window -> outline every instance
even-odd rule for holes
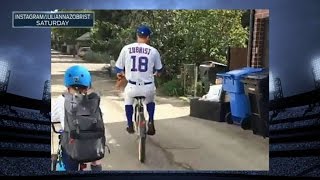
[[[314,75],[314,79],[317,81],[320,81],[320,58],[316,59],[312,62],[312,67]]]
[[[3,61],[0,61],[0,84],[1,84],[5,83],[8,70],[8,63]]]
[[[275,91],[274,81],[272,72],[269,72],[270,76],[269,77],[269,92],[272,93]]]

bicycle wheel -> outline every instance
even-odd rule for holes
[[[143,163],[145,160],[145,156],[146,140],[146,126],[145,119],[142,111],[141,113],[140,111],[139,116],[139,123],[140,121],[139,126],[140,130],[139,143],[139,161]]]
[[[139,123],[138,125],[139,121],[139,117],[138,114],[139,116],[138,109],[138,105],[136,105],[134,111],[134,123],[135,127],[134,127],[137,133],[138,133],[139,129],[138,128]]]
[[[51,171],[56,171],[57,161],[58,157],[59,156],[55,154],[51,156],[52,163],[51,164]]]
[[[145,159],[145,148],[146,138],[140,138],[139,143],[139,161],[142,163],[144,163]]]
[[[58,152],[55,165],[55,171],[64,171],[66,170],[65,167],[64,163],[62,159],[62,154],[61,154],[62,152],[61,147],[60,145]]]

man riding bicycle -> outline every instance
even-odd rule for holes
[[[117,77],[120,78],[125,76],[128,82],[124,90],[125,97],[125,109],[127,120],[127,132],[131,134],[135,132],[134,130],[132,118],[133,118],[133,109],[134,97],[140,96],[144,96],[149,118],[147,134],[150,135],[154,135],[155,133],[154,119],[155,105],[155,98],[156,88],[154,82],[154,76],[159,76],[162,66],[160,55],[157,49],[149,45],[151,32],[150,28],[144,25],[137,28],[137,42],[129,44],[123,47],[118,58],[116,63]]]

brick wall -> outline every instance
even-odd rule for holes
[[[269,10],[260,9],[256,9],[258,10],[255,10],[255,16],[253,38],[252,54],[251,65],[253,67],[262,67],[263,63],[264,49],[264,44],[265,30],[268,30],[265,28],[266,18],[270,17],[269,16]]]

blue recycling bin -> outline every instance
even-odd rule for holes
[[[250,108],[249,100],[246,94],[245,95],[244,85],[242,81],[241,81],[244,76],[253,73],[255,73],[263,71],[263,68],[257,68],[245,67],[245,68],[234,70],[224,73],[219,73],[216,75],[222,78],[223,78],[223,90],[227,92],[229,96],[230,100],[231,117],[226,117],[226,121],[229,123],[241,124],[242,125],[249,117],[251,113]]]

